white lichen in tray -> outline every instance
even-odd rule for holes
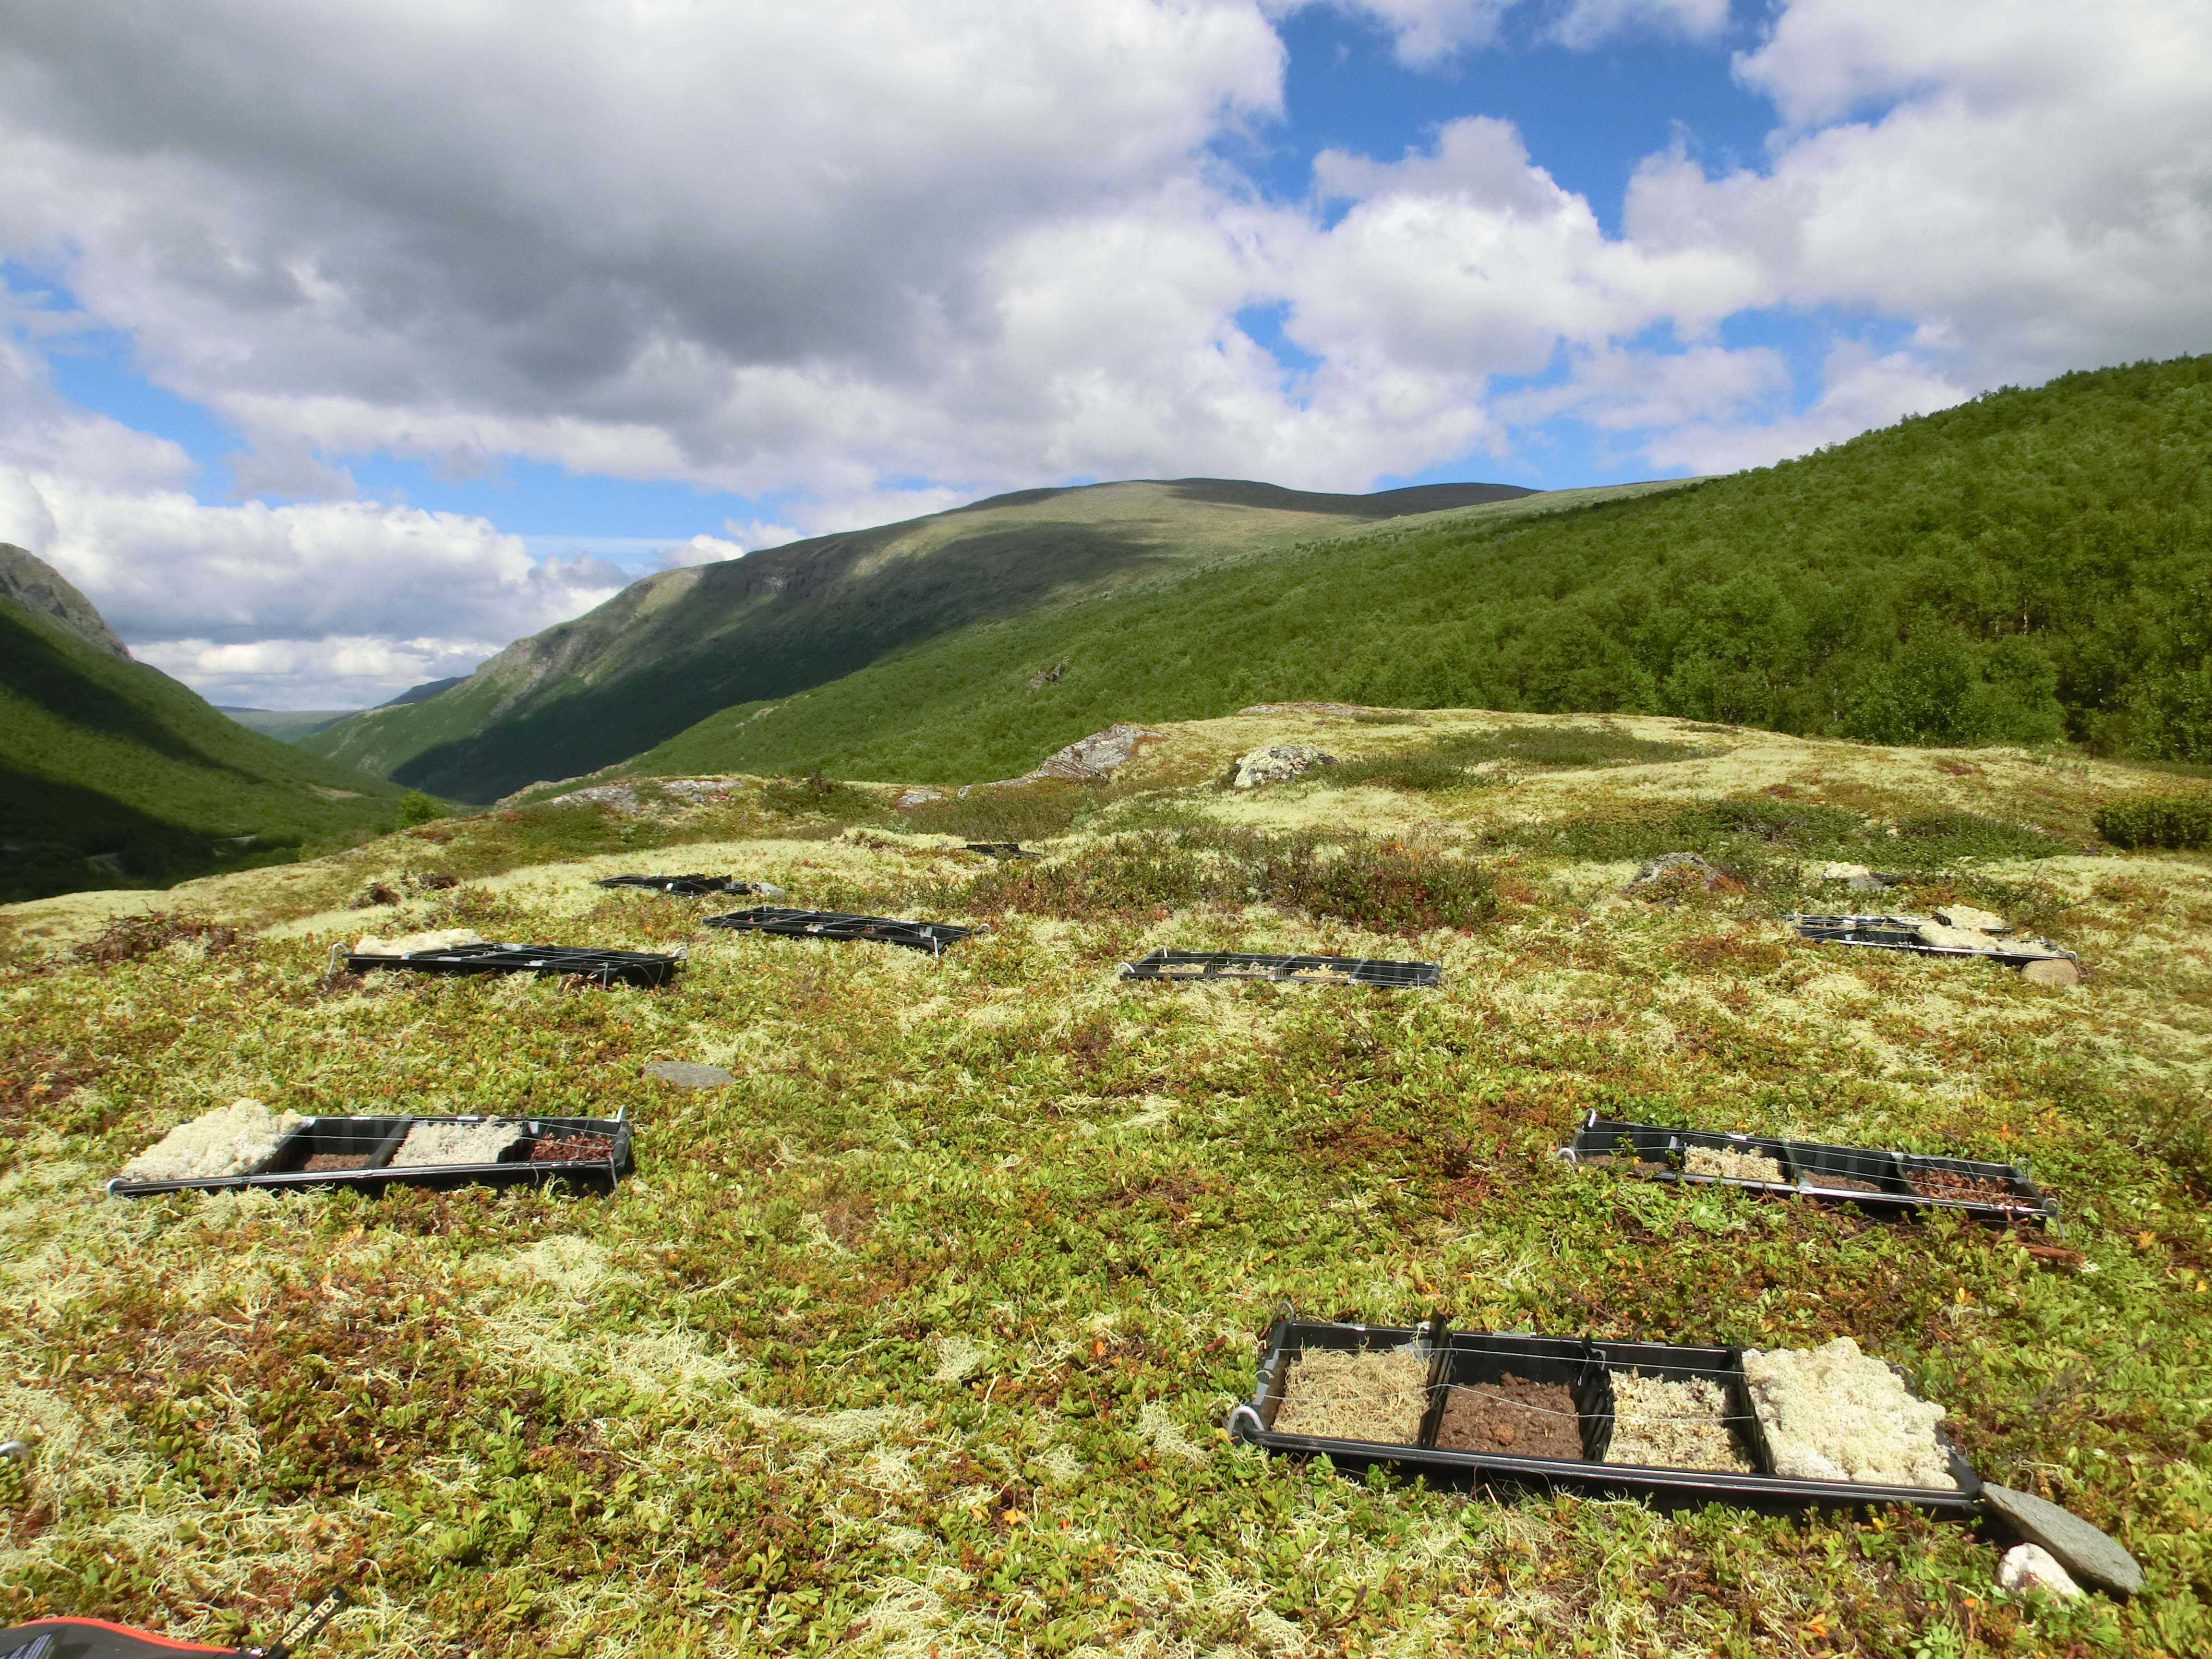
[[[296,1113],[273,1114],[258,1100],[242,1098],[178,1126],[124,1166],[120,1177],[128,1182],[204,1180],[247,1173],[265,1160],[290,1130],[307,1120]]]
[[[1941,1406],[1916,1398],[1889,1365],[1862,1353],[1851,1338],[1840,1337],[1814,1350],[1744,1351],[1742,1364],[1751,1400],[1773,1456],[1776,1474],[1793,1478],[1948,1489],[1957,1486],[1936,1429],[1946,1413]]]
[[[523,1133],[523,1126],[512,1121],[472,1124],[418,1123],[412,1127],[391,1161],[390,1168],[493,1164]]]

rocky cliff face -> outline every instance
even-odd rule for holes
[[[52,568],[26,550],[12,544],[0,543],[0,595],[63,626],[94,647],[125,660],[131,659],[127,647],[112,630],[93,605]]]

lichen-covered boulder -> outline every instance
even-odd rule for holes
[[[1289,780],[1320,767],[1337,764],[1337,757],[1308,745],[1279,744],[1264,746],[1236,759],[1228,781],[1233,789],[1249,789]]]

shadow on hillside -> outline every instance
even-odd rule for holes
[[[0,686],[59,719],[91,732],[134,741],[168,758],[255,782],[261,781],[211,756],[170,728],[128,696],[88,674],[44,635],[25,625],[0,606]],[[118,672],[132,672],[132,665],[117,662],[112,665]],[[138,665],[137,672],[158,672]]]
[[[1197,478],[1172,481],[1170,487],[1178,499],[1216,504],[1352,518],[1370,521],[1523,498],[1539,492],[1522,487],[1492,483],[1440,483],[1359,495],[1341,495],[1298,491],[1269,484],[1241,481]]]
[[[793,695],[957,629],[1018,617],[1058,599],[1122,586],[1181,563],[1158,536],[1139,527],[1076,522],[979,528],[920,555],[878,558],[901,526],[830,537],[703,567],[691,593],[657,617],[638,664],[475,735],[428,749],[393,770],[395,781],[456,799],[484,802],[540,780],[577,775],[639,753],[730,705]]]
[[[0,904],[79,891],[166,886],[201,875],[246,868],[291,856],[300,837],[291,833],[257,840],[252,849],[228,848],[212,830],[166,821],[83,786],[56,781],[0,763]]]

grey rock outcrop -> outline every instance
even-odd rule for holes
[[[1310,745],[1275,744],[1263,746],[1236,759],[1228,779],[1231,788],[1243,790],[1284,781],[1318,768],[1338,764],[1336,757]]]
[[[127,660],[131,657],[127,647],[112,630],[94,606],[53,568],[26,550],[12,544],[0,543],[0,596],[63,628],[98,649]]]
[[[2123,1546],[2096,1527],[2054,1504],[2034,1495],[1992,1484],[1984,1484],[1982,1495],[1985,1509],[2002,1520],[2017,1536],[2047,1551],[2075,1579],[2123,1597],[2141,1590],[2145,1578],[2140,1564]]]
[[[1102,780],[1132,759],[1142,740],[1162,738],[1164,734],[1127,723],[1118,723],[1104,731],[1086,737],[1058,750],[1026,775],[1029,780],[1055,779],[1066,781],[1083,782]]]

